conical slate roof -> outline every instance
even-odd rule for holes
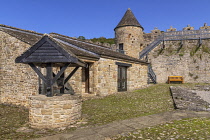
[[[127,26],[134,26],[142,28],[143,31],[144,29],[140,24],[132,12],[130,8],[128,8],[128,9],[119,23],[115,28],[114,30],[117,28]]]

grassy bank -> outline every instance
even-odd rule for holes
[[[25,110],[21,108],[8,106],[2,105],[0,105],[0,138],[1,140],[8,139],[15,139],[31,137],[31,134],[25,133],[17,133],[16,130],[17,129],[27,124],[28,120],[28,110]]]
[[[83,116],[88,122],[88,124],[94,125],[95,124],[103,124],[118,120],[122,120],[135,117],[142,116],[159,113],[161,112],[170,111],[174,109],[169,89],[169,85],[165,84],[158,84],[160,85],[155,85],[151,86],[148,88],[142,89],[132,92],[126,92],[108,96],[102,99],[94,99],[85,101],[82,108]]]

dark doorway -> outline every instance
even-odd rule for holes
[[[118,66],[118,91],[127,91],[127,67],[122,66]]]
[[[85,89],[84,93],[85,92],[86,93],[90,93],[90,73],[89,75],[90,67],[88,63],[87,66],[82,68],[82,81],[84,85]]]
[[[89,78],[90,80],[89,73],[89,63],[88,65],[85,69],[85,91],[86,93],[90,93],[89,87],[90,89],[90,85]]]

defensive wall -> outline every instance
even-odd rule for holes
[[[171,28],[167,30],[168,32],[163,33],[156,28],[151,34],[146,36],[145,40],[146,44],[150,44],[154,40],[163,36],[164,40],[149,53],[148,58],[157,77],[157,83],[166,83],[168,79],[168,76],[184,76],[184,82],[189,83],[210,83],[210,26],[206,26],[206,24],[198,30],[194,30],[194,28],[189,26],[184,28],[183,27],[183,31],[178,31],[177,32],[175,28]]]

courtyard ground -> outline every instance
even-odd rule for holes
[[[53,135],[61,133],[72,134],[70,133],[75,133],[80,130],[87,130],[90,128],[94,128],[106,126],[108,124],[114,124],[111,122],[119,122],[124,120],[128,120],[134,118],[139,118],[152,115],[157,114],[165,113],[174,111],[173,104],[169,90],[170,85],[166,84],[157,84],[159,85],[154,85],[147,88],[138,90],[131,92],[127,92],[109,96],[99,99],[84,100],[83,105],[83,111],[82,109],[83,116],[78,125],[76,132],[74,127],[66,130],[36,130],[28,128],[28,111],[20,108],[0,105],[0,117],[1,115],[0,124],[0,139],[28,139]],[[182,86],[192,87],[196,84],[184,84]],[[181,86],[179,85],[172,85],[175,86]],[[199,117],[195,115],[194,117]],[[134,131],[133,129],[129,131]]]

